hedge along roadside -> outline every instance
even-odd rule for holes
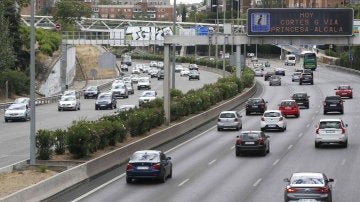
[[[133,137],[146,135],[150,130],[163,124],[165,117],[163,107],[163,100],[159,98],[152,102],[144,104],[142,107],[122,112],[116,115],[105,116],[96,121],[88,121],[84,120],[74,121],[72,125],[66,130],[61,132],[66,138],[54,138],[54,131],[39,130],[37,134],[37,158],[41,160],[48,160],[53,152],[62,149],[57,147],[58,145],[65,146],[75,159],[89,156],[93,153],[110,145],[114,145],[118,142],[123,142],[129,135]],[[188,93],[184,94],[177,90],[171,91],[171,121],[175,121],[185,116],[202,112],[219,102],[233,97],[242,92],[245,87],[250,87],[253,83],[253,71],[245,69],[241,79],[238,78],[233,74],[225,78],[220,78],[215,84],[206,84],[203,88],[196,90],[190,90]],[[42,141],[47,134],[49,140],[55,141],[47,142]],[[43,155],[45,153],[48,155]]]
[[[170,127],[141,139],[135,142],[120,148],[102,156],[80,165],[76,166],[58,174],[48,179],[26,188],[1,199],[0,200],[5,202],[26,201],[40,201],[46,199],[79,183],[97,175],[122,163],[126,162],[132,153],[138,150],[154,148],[180,136],[189,131],[217,117],[221,111],[232,109],[238,106],[254,95],[256,91],[256,87],[254,83],[249,89],[229,100],[207,111],[198,114],[180,123],[175,124]]]

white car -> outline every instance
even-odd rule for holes
[[[175,65],[175,72],[181,72],[184,68],[182,65]]]
[[[70,110],[74,110],[75,111],[80,110],[80,100],[76,97],[72,95],[68,95],[70,96],[63,96],[58,102],[58,111]]]
[[[156,91],[144,91],[139,99],[139,106],[143,105],[143,104],[151,101],[156,99],[157,98],[157,94]]]
[[[110,90],[114,95],[116,97],[128,98],[129,93],[128,92],[127,86],[124,84],[120,84],[112,86],[112,88]]]
[[[135,68],[137,67],[133,68],[132,73],[133,74],[140,74],[141,73],[139,68]]]
[[[147,90],[151,89],[151,86],[149,77],[140,77],[137,84],[137,88],[138,90],[143,89],[149,89]]]
[[[118,109],[117,107],[117,110],[113,113],[119,113],[123,111],[127,111],[131,109],[135,109],[136,107],[137,106],[133,105],[127,104],[129,105],[120,105]]]
[[[150,67],[157,67],[157,62],[155,61],[151,61],[150,63]]]
[[[157,63],[157,67],[160,68],[164,68],[164,63],[160,61]]]
[[[348,138],[347,127],[348,125],[344,123],[341,119],[337,118],[333,119],[321,119],[317,125],[315,132],[315,147],[317,148],[321,146],[323,144],[339,144],[346,148],[348,144]]]
[[[137,83],[139,78],[140,77],[136,74],[132,74],[131,76],[130,74],[131,80],[132,83]]]
[[[276,130],[285,131],[287,126],[287,122],[285,117],[281,111],[279,110],[268,110],[264,112],[261,118],[261,124],[260,122],[261,131],[270,130]]]
[[[187,68],[185,68],[180,72],[180,76],[188,76],[190,72],[191,71]]]
[[[74,90],[68,90],[64,91],[64,93],[62,95],[62,97],[67,96],[75,96],[76,98],[80,98],[80,97],[79,93]]]
[[[219,114],[217,124],[217,130],[220,131],[224,129],[234,129],[238,131],[238,130],[242,129],[242,116],[236,111],[224,111]]]
[[[255,68],[254,70],[255,76],[259,76],[262,77],[264,76],[263,71],[263,70],[259,68]]]
[[[9,120],[13,121],[16,120],[20,120],[25,121],[30,120],[30,109],[26,103],[20,103],[18,104],[13,104],[8,107],[5,112],[4,116],[5,122],[8,122]]]

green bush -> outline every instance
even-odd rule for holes
[[[245,68],[242,74],[241,75],[241,80],[242,86],[244,86],[246,88],[251,87],[253,85],[254,81],[254,72],[249,68]]]
[[[43,160],[49,160],[53,152],[52,147],[54,146],[55,138],[52,131],[43,129],[41,129],[37,131],[36,138],[37,158]]]
[[[114,141],[123,142],[126,140],[127,134],[128,133],[127,129],[125,125],[122,121],[113,121],[112,124],[113,133],[117,135],[112,135],[110,139],[109,145],[113,146],[116,145],[116,142]]]
[[[55,144],[54,142],[55,149],[55,153],[58,154],[63,154],[65,153],[66,145],[66,130],[58,129],[56,129],[53,133],[53,134],[55,138]]]
[[[90,151],[94,151],[95,148],[94,149],[94,144],[96,148],[98,140],[94,138],[94,132],[91,128],[89,122],[81,120],[81,121],[74,122],[68,129],[67,138],[69,152],[71,153],[73,157],[77,159],[83,157],[90,155]]]

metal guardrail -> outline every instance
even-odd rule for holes
[[[60,99],[61,95],[62,94],[57,94],[59,95],[50,96],[41,98],[37,98],[35,101],[35,105],[41,105],[48,104],[56,102]],[[4,111],[14,102],[7,102],[5,103],[0,103],[0,112]],[[112,83],[112,81],[98,86],[100,90],[108,90]],[[76,92],[78,92],[81,97],[82,95],[84,90],[80,90]]]

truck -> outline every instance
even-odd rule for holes
[[[295,66],[296,62],[296,56],[293,54],[288,54],[287,56],[286,54],[285,61],[285,66]]]

